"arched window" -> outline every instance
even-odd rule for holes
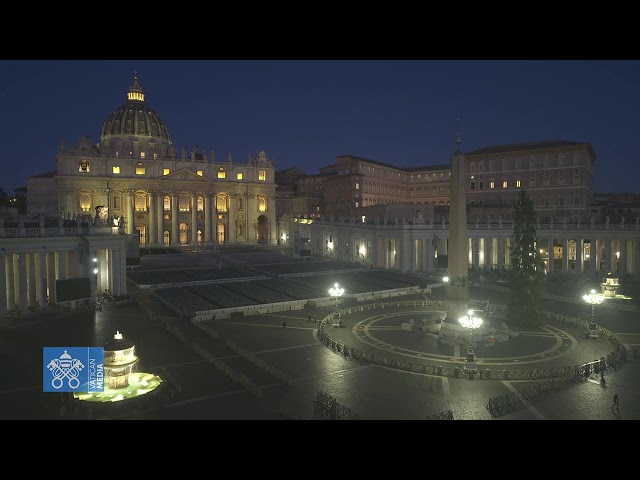
[[[224,194],[220,194],[216,195],[216,208],[218,212],[227,212],[227,199],[228,197]]]
[[[184,244],[188,243],[188,228],[187,223],[180,223],[179,228],[179,243]]]
[[[171,200],[169,196],[164,196],[163,200],[164,208],[165,211],[170,211],[171,209]]]
[[[81,211],[85,212],[90,211],[91,205],[91,198],[90,194],[86,193],[81,193],[80,196],[80,207]]]
[[[146,198],[147,200],[146,194],[142,193],[136,193],[135,196],[135,210],[138,211],[146,211],[147,207],[147,205]]]
[[[165,230],[163,234],[163,242],[165,246],[169,246],[170,244],[170,234],[168,230]]]
[[[202,211],[204,210],[204,202],[202,197],[198,195],[197,200],[197,211],[201,212]]]
[[[184,212],[188,212],[190,209],[189,200],[190,200],[188,194],[180,194],[178,198],[178,203],[179,203],[178,207],[179,211]]]
[[[243,210],[243,199],[239,197],[238,200],[238,210]]]

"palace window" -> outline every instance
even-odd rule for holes
[[[199,196],[198,198],[197,196],[197,211],[203,211],[204,209],[203,205],[204,205],[203,197]]]
[[[226,177],[226,172],[222,170],[221,170],[217,172],[217,178],[220,179],[225,179]]]
[[[146,169],[144,166],[144,164],[140,162],[138,162],[136,168],[136,172],[135,170],[136,175],[145,175]]]
[[[89,161],[85,160],[83,160],[79,162],[79,172],[88,173],[90,172],[90,165]]]
[[[495,183],[494,181],[490,181],[490,189],[494,189],[495,187]]]
[[[502,188],[508,188],[508,182],[507,180],[503,180],[502,184]]]
[[[236,179],[238,180],[242,180],[243,178],[243,173],[239,172],[236,175]]]
[[[203,176],[203,170],[198,170],[197,169],[196,174],[199,176]]]
[[[163,168],[163,175],[165,175],[165,176],[170,174],[170,168]]]
[[[521,186],[521,180],[516,180],[516,188],[520,188]]]
[[[143,159],[145,158],[145,152],[140,152],[140,158]]]
[[[165,212],[166,211],[170,211],[171,209],[171,200],[169,196],[165,196],[163,199],[163,204]]]
[[[261,181],[266,181],[266,171],[264,170],[259,170],[258,176],[258,180]]]
[[[113,198],[113,205],[114,209],[120,209],[121,207],[120,197],[119,195],[115,195]]]
[[[188,228],[187,223],[180,223],[179,228],[179,243],[184,244],[188,243]]]
[[[120,174],[120,167],[118,166],[113,166],[112,169],[112,173],[115,174]]]

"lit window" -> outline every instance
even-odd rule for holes
[[[141,162],[139,162],[136,167],[136,175],[144,175],[146,170],[144,166]]]
[[[494,181],[490,181],[490,189],[494,189],[495,187],[495,183]]]
[[[203,197],[197,197],[197,211],[203,211],[204,209],[203,205],[204,205]]]
[[[508,182],[507,180],[503,180],[502,185],[503,188],[508,188]]]
[[[82,172],[86,173],[90,172],[90,166],[89,161],[84,160],[79,162],[79,172]]]
[[[360,189],[360,184],[361,183],[357,182],[355,184],[355,189],[358,190]]]
[[[153,155],[153,159],[156,160],[157,160],[157,153],[154,153]]]
[[[243,178],[243,173],[239,173],[241,172],[237,173],[236,178],[238,180],[242,180]]]
[[[115,157],[118,158],[119,158],[119,153],[117,150],[115,153]]]
[[[264,170],[259,170],[259,172],[258,177],[259,181],[265,181],[266,179],[266,171]]]
[[[516,180],[516,187],[519,188],[521,187],[521,182],[520,180]]]
[[[120,167],[118,166],[113,166],[112,169],[112,173],[115,174],[120,174]]]
[[[170,211],[171,209],[171,201],[169,196],[165,196],[163,199],[164,210],[166,211]]]
[[[227,197],[224,195],[217,195],[216,198],[216,208],[218,212],[226,212],[227,210],[227,206],[226,201]]]
[[[89,194],[84,193],[80,195],[80,206],[81,210],[85,212],[90,211],[91,205],[91,198]]]
[[[145,152],[140,152],[140,158],[143,159],[145,158]]]
[[[163,175],[169,175],[170,173],[170,169],[168,168],[163,168]]]
[[[258,200],[258,210],[261,212],[266,212],[267,208],[267,202],[265,197],[259,197]]]
[[[146,195],[144,194],[136,194],[135,197],[135,207],[136,211],[145,211],[147,207],[146,200]]]
[[[198,176],[203,176],[203,170],[197,170],[196,172]]]
[[[226,172],[224,171],[218,171],[217,174],[217,178],[220,179],[225,179],[226,177]]]
[[[178,207],[179,211],[184,212],[186,212],[190,210],[189,206],[190,200],[188,195],[179,195],[178,200]]]
[[[359,203],[357,200],[355,203],[355,208],[359,208]]]

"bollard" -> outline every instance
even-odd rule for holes
[[[441,376],[442,376],[443,372],[443,367],[440,365],[439,365],[437,370],[437,374]]]
[[[599,374],[600,372],[600,363],[597,361],[599,360],[594,360],[593,366],[593,370],[595,374]]]
[[[506,370],[503,370],[502,375],[502,376],[505,381],[508,377],[508,374]]]
[[[485,372],[485,377],[486,379],[490,379],[491,378],[490,369],[486,369]]]
[[[460,371],[458,367],[455,367],[454,370],[454,377],[456,377],[456,379],[459,375]]]

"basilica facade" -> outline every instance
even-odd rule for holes
[[[126,234],[138,234],[140,246],[186,246],[241,243],[271,245],[276,243],[275,168],[263,150],[243,162],[235,162],[230,152],[224,160],[216,159],[214,152],[201,152],[198,145],[188,152],[184,147],[180,152],[174,147],[167,127],[160,117],[146,102],[143,90],[136,75],[127,95],[125,103],[113,110],[103,125],[100,142],[93,144],[91,137],[81,137],[77,145],[61,145],[57,156],[55,171],[31,177],[27,183],[28,213],[61,216],[68,219],[95,212],[96,208],[106,209],[108,217],[124,223]]]

